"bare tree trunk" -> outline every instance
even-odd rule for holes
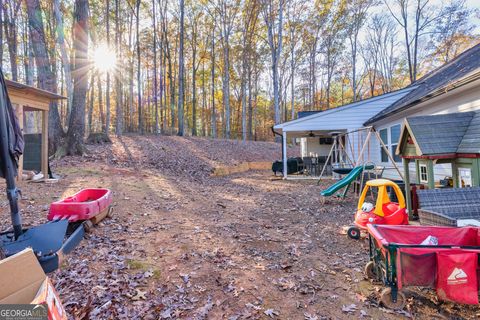
[[[201,135],[205,137],[207,132],[206,127],[206,107],[207,101],[206,103],[207,98],[206,89],[205,82],[206,84],[205,73],[205,60],[202,60],[202,115],[201,119],[202,127],[202,131]]]
[[[154,94],[153,94],[155,113],[155,134],[160,134],[159,125],[159,121],[158,98],[158,82],[157,59],[157,32],[156,13],[156,9],[155,4],[156,0],[152,0],[153,13],[152,17],[153,31],[153,46],[154,60],[153,65],[154,89],[153,87]]]
[[[273,7],[274,5],[273,0],[264,1],[262,10],[264,17],[265,23],[267,27],[268,41],[271,53],[271,65],[273,82],[274,108],[274,123],[279,124],[281,120],[280,107],[279,71],[279,62],[282,49],[283,11],[284,0],[279,0],[277,13],[276,14]],[[277,30],[275,30],[275,26],[277,26]]]
[[[103,108],[103,101],[102,84],[102,80],[101,75],[102,74],[98,73],[97,85],[98,97],[98,107],[99,113],[101,120],[101,132],[105,132],[105,114]]]
[[[110,81],[110,73],[107,69],[106,76],[106,91],[105,95],[106,101],[106,111],[104,131],[105,135],[108,136],[110,131],[111,113],[110,87],[111,86]],[[110,50],[110,0],[107,0],[106,9],[106,24],[107,42],[107,46]]]
[[[94,130],[92,128],[93,113],[94,101],[94,96],[95,92],[94,87],[95,89],[94,76],[94,72],[91,72],[90,87],[90,94],[89,92],[90,97],[88,115],[88,131],[90,135]]]
[[[59,0],[54,0],[53,3],[54,12],[57,26],[56,30],[57,32],[57,37],[56,41],[60,48],[63,69],[64,71],[65,81],[67,93],[67,118],[71,111],[73,92],[73,85],[71,72],[70,63],[65,43],[63,18],[60,9],[60,5]]]
[[[116,105],[116,124],[115,131],[117,136],[121,136],[123,133],[123,117],[122,96],[121,98],[122,91],[120,79],[118,73],[116,73],[115,76]],[[120,2],[122,0],[115,0],[115,41],[116,49],[117,61],[119,61],[121,47],[120,49],[120,33],[119,24],[120,14],[119,16]]]
[[[185,5],[184,4],[184,0],[180,0],[180,29],[179,60],[179,76],[178,111],[178,135],[183,137],[184,133],[184,81],[185,83],[184,76],[185,75],[184,68],[184,9]]]
[[[4,28],[9,54],[12,78],[13,81],[18,81],[18,66],[17,62],[18,50],[18,40],[17,36],[18,32],[16,23],[18,18],[19,10],[20,10],[22,1],[18,0],[12,0],[7,2],[7,4],[3,6],[4,20]]]
[[[138,117],[138,121],[139,131],[143,136],[144,132],[143,113],[142,99],[141,76],[141,62],[140,39],[139,27],[140,21],[140,8],[141,0],[137,0],[136,3],[136,42],[137,64],[137,99]]]
[[[26,4],[29,23],[30,38],[31,40],[37,68],[37,72],[38,84],[41,89],[47,90],[52,92],[56,92],[55,80],[55,76],[51,68],[46,44],[45,33],[42,18],[38,13],[41,12],[39,0],[26,0]],[[60,120],[57,104],[51,102],[49,112],[49,149],[51,152],[55,152],[59,141],[64,135],[63,129]]]
[[[85,126],[85,118],[86,96],[88,88],[88,79],[85,75],[85,71],[88,67],[88,17],[89,7],[88,0],[75,0],[73,33],[74,37],[73,45],[74,49],[74,66],[73,77],[74,85],[72,109],[65,147],[65,151],[67,155],[82,155],[85,150],[84,144]]]
[[[212,138],[216,138],[217,136],[216,120],[215,99],[215,32],[215,28],[212,28],[212,33],[211,54],[211,132]]]

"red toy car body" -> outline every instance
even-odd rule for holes
[[[112,192],[108,189],[84,189],[71,196],[51,204],[48,216],[48,220],[68,219],[70,223],[90,219],[109,208],[112,202]]]

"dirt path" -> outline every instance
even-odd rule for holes
[[[315,319],[348,319],[353,318],[396,319],[413,315],[417,318],[430,318],[434,315],[446,318],[452,316],[475,317],[475,310],[437,302],[431,294],[409,293],[408,313],[394,313],[378,306],[377,291],[382,287],[364,280],[363,268],[368,258],[367,241],[354,241],[341,234],[342,227],[350,223],[354,206],[353,200],[330,199],[324,207],[319,204],[318,192],[323,188],[313,181],[295,182],[275,179],[270,172],[250,172],[224,177],[209,177],[208,169],[189,172],[187,159],[179,147],[177,156],[186,163],[177,162],[174,170],[169,170],[170,160],[163,158],[161,162],[147,161],[160,157],[162,145],[147,153],[144,145],[134,145],[128,139],[123,145],[116,142],[111,148],[94,150],[89,158],[69,158],[57,165],[56,171],[64,178],[56,185],[28,184],[22,186],[25,198],[21,204],[26,221],[31,223],[45,220],[47,204],[87,187],[107,187],[114,191],[115,216],[101,223],[68,258],[63,267],[52,276],[64,303],[72,317],[96,319]],[[204,165],[215,165],[205,152],[197,151],[204,159]],[[6,201],[2,206],[6,220]]]

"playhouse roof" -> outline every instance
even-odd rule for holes
[[[394,103],[369,119],[365,123],[366,126],[373,124],[373,123],[396,113],[407,109],[419,103],[428,99],[450,91],[480,78],[480,43],[462,53],[454,59],[424,76],[413,83],[409,86],[415,85],[416,88]]]
[[[423,116],[409,117],[405,119],[400,142],[397,149],[397,154],[401,154],[404,144],[408,142],[407,131],[415,143],[417,150],[417,155],[424,156],[461,154],[480,154],[480,112],[473,112],[468,112]]]

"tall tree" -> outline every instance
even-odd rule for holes
[[[347,5],[347,9],[346,13],[348,14],[347,27],[347,32],[350,45],[351,77],[351,82],[353,98],[353,102],[357,101],[358,97],[358,91],[359,81],[357,77],[358,70],[357,69],[358,48],[359,42],[359,34],[367,19],[367,14],[368,10],[373,4],[373,0],[360,0],[351,2]]]
[[[123,110],[121,93],[122,91],[120,77],[119,72],[115,72],[115,82],[116,104],[116,123],[115,132],[117,136],[121,136],[123,133],[123,127],[124,123],[123,118]],[[121,56],[120,52],[121,48],[120,43],[120,0],[115,0],[115,45],[116,57],[117,61],[120,61],[120,56]]]
[[[137,65],[137,99],[138,115],[138,119],[139,133],[144,134],[143,112],[142,97],[142,93],[141,70],[141,58],[140,33],[139,29],[140,23],[140,8],[141,0],[137,0],[136,3],[136,43]]]
[[[53,3],[54,12],[57,26],[56,30],[57,32],[57,37],[56,41],[60,48],[61,57],[64,74],[67,93],[67,118],[71,111],[72,102],[73,94],[73,85],[71,73],[70,62],[65,42],[64,30],[64,26],[62,13],[60,7],[60,0],[54,0]]]
[[[108,137],[110,131],[111,113],[110,86],[111,88],[110,70],[107,70],[106,75],[106,98],[105,96],[106,102],[105,100],[106,108],[105,123],[104,132],[107,137]],[[106,14],[105,12],[106,20],[106,27],[107,47],[109,51],[110,49],[110,0],[106,1]]]
[[[72,75],[74,84],[72,108],[67,134],[65,146],[65,151],[67,155],[82,155],[84,151],[85,120],[86,96],[88,88],[88,78],[86,75],[89,71],[88,48],[89,41],[88,32],[88,26],[89,4],[88,0],[75,0],[73,34],[74,64]]]
[[[184,15],[185,7],[184,0],[180,0],[179,6],[180,8],[180,31],[179,38],[180,36],[179,53],[179,69],[178,73],[179,79],[178,88],[178,135],[183,137],[184,133],[184,99],[185,95],[184,90],[185,81],[184,78],[185,74],[184,67],[185,69],[184,60]]]
[[[280,99],[279,76],[279,63],[282,50],[283,37],[282,33],[283,31],[283,18],[284,4],[285,0],[261,0],[263,17],[267,28],[268,44],[270,49],[271,59],[271,66],[273,82],[273,91],[274,121],[275,124],[280,123]]]
[[[42,89],[52,92],[57,92],[54,72],[51,67],[50,60],[48,54],[45,35],[45,31],[41,15],[41,9],[39,0],[26,0],[26,5],[29,24],[29,29],[35,60],[37,71],[38,86]],[[57,105],[56,103],[51,103],[49,110],[49,150],[55,152],[57,148],[58,144],[64,133],[60,120]]]
[[[158,98],[159,95],[158,90],[158,79],[157,56],[157,33],[156,10],[156,0],[152,0],[152,7],[153,11],[152,15],[153,35],[153,57],[154,55],[153,62],[153,76],[154,86],[153,90],[154,92],[153,96],[154,100],[155,116],[155,134],[158,134],[160,132],[159,127],[159,121]]]
[[[18,67],[17,63],[18,55],[18,31],[17,22],[19,17],[19,13],[21,6],[22,0],[9,0],[5,2],[3,8],[3,15],[4,19],[3,24],[9,54],[10,62],[10,69],[12,76],[12,80],[18,81]]]
[[[223,89],[223,103],[225,111],[224,123],[225,127],[225,138],[230,140],[231,130],[231,121],[230,98],[230,38],[232,34],[235,19],[236,19],[240,6],[238,0],[217,0],[214,3],[214,7],[216,14],[220,21],[219,25],[221,38],[220,38],[223,49],[223,77],[222,81]]]

